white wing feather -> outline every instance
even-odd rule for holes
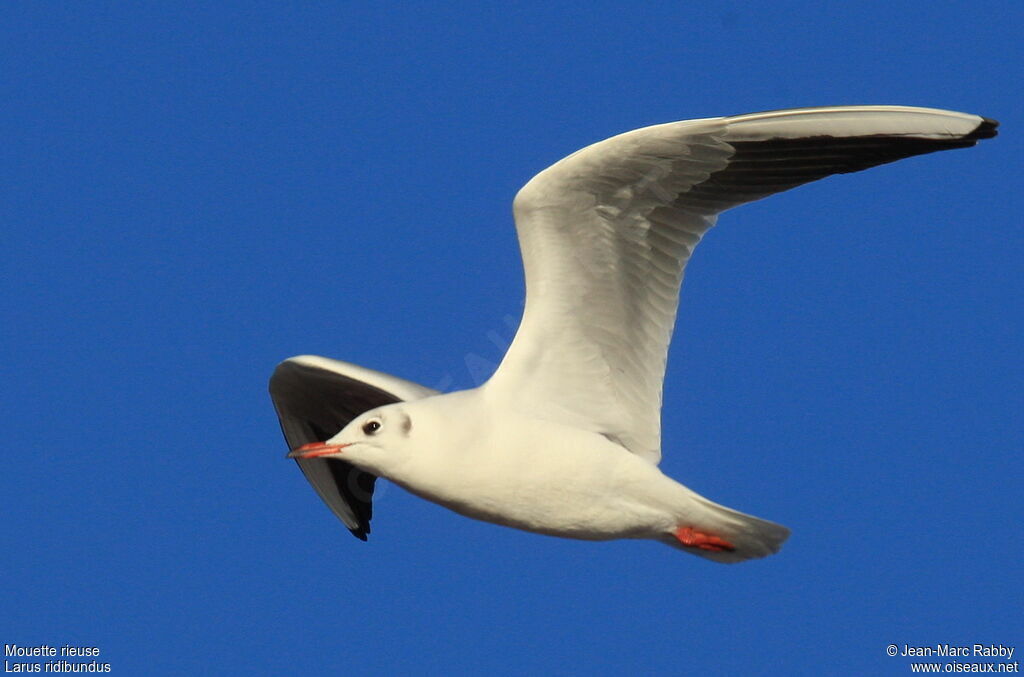
[[[660,460],[660,416],[663,375],[685,266],[697,244],[722,210],[835,173],[851,172],[917,154],[972,145],[979,139],[994,135],[995,123],[977,116],[933,109],[889,106],[859,106],[791,110],[670,123],[631,131],[580,150],[538,174],[519,191],[513,206],[525,270],[527,298],[522,324],[502,364],[484,389],[521,410],[601,433],[655,464]]]

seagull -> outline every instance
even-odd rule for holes
[[[997,121],[960,112],[905,106],[842,106],[793,109],[674,122],[633,130],[583,148],[537,174],[515,195],[513,210],[525,273],[526,301],[521,324],[497,371],[481,387],[444,394],[392,375],[329,358],[301,354],[277,365],[268,386],[290,453],[324,502],[358,539],[368,539],[375,481],[380,476],[423,498],[471,518],[536,533],[583,540],[651,539],[722,564],[775,554],[789,535],[788,528],[714,503],[660,472],[662,386],[684,269],[698,243],[724,210],[834,174],[854,172],[916,155],[971,146],[996,134]]]

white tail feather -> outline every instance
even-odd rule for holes
[[[695,527],[727,541],[734,546],[733,550],[714,551],[684,546],[674,535],[661,539],[664,543],[693,554],[721,563],[734,563],[767,556],[776,553],[790,534],[790,530],[782,525],[739,512],[715,503],[701,496],[695,494],[691,497],[696,500],[706,514]]]

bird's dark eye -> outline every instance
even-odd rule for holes
[[[379,420],[375,419],[372,419],[363,424],[362,431],[367,435],[373,435],[381,428],[381,424]]]

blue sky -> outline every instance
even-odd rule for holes
[[[1024,7],[1008,1],[975,3],[593,3],[581,9],[465,3],[5,3],[0,10],[0,191],[2,406],[7,451],[0,483],[2,515],[0,643],[97,646],[116,674],[778,674],[907,674],[908,659],[885,657],[886,644],[1022,644],[1022,379],[1021,72]],[[293,354],[324,354],[447,388],[471,387],[499,360],[522,306],[522,278],[510,211],[511,196],[534,173],[581,146],[640,125],[785,107],[845,103],[920,104],[982,114],[1002,121],[1001,137],[970,150],[931,155],[802,188],[724,215],[689,267],[666,383],[663,470],[715,501],[786,524],[794,533],[779,556],[727,568],[648,542],[578,543],[531,535],[471,521],[385,485],[379,488],[370,543],[352,539],[288,460],[265,385],[276,362]]]

